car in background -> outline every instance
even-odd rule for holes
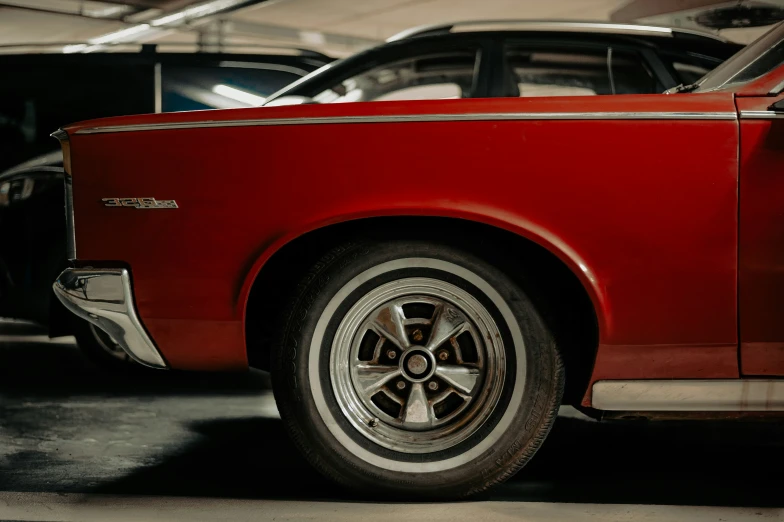
[[[413,29],[392,37],[383,45],[328,65],[268,98],[266,106],[308,102],[323,103],[424,99],[593,95],[659,93],[682,84],[693,83],[744,47],[709,33],[652,26],[587,22],[481,21],[440,25]]]
[[[277,54],[160,52],[153,46],[145,45],[137,52],[46,53],[32,54],[20,53],[14,48],[0,49],[10,54],[0,54],[0,255],[0,316],[34,321],[48,327],[52,336],[76,334],[81,347],[98,362],[108,366],[124,367],[127,357],[109,337],[66,312],[52,294],[51,283],[66,261],[62,152],[50,136],[51,131],[69,122],[101,117],[151,113],[246,107],[261,104],[268,95],[332,61],[330,57],[311,51],[295,49],[275,49]],[[59,47],[59,51],[79,49],[78,45]]]

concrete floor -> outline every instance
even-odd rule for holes
[[[360,520],[372,515],[373,520],[509,520],[680,520],[699,521],[784,519],[784,423],[631,423],[595,422],[565,409],[542,450],[518,476],[473,503],[384,505],[383,498],[359,498],[337,488],[314,472],[299,456],[283,432],[265,374],[206,375],[163,372],[123,378],[103,373],[84,360],[69,339],[53,343],[22,325],[4,323],[0,335],[0,520],[311,520]]]

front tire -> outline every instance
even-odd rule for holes
[[[284,319],[281,339],[272,361],[273,385],[281,416],[296,445],[317,470],[351,488],[405,497],[454,498],[474,494],[508,478],[532,457],[555,421],[563,389],[563,367],[552,337],[524,292],[505,274],[479,258],[450,246],[425,243],[388,241],[338,247],[319,261],[298,287]]]

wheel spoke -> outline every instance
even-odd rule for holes
[[[449,384],[458,391],[467,394],[471,394],[480,375],[480,371],[475,368],[453,365],[439,365],[435,374]]]
[[[431,406],[428,401],[423,384],[421,383],[414,383],[402,413],[404,426],[416,429],[430,426],[434,418],[434,414]]]
[[[388,382],[401,375],[400,367],[394,366],[388,366],[365,364],[358,364],[356,367],[356,375],[358,379],[358,383],[359,387],[368,398],[373,395],[379,390]]]
[[[469,327],[462,313],[447,305],[442,305],[438,311],[427,346],[428,350],[432,351],[436,349],[451,338],[457,336]]]
[[[388,339],[402,349],[407,349],[410,345],[405,329],[404,322],[405,318],[401,307],[392,303],[379,311],[373,323],[376,331]]]

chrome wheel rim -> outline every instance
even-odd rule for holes
[[[89,325],[92,334],[98,344],[104,352],[116,359],[125,362],[129,361],[129,355],[121,348],[119,344],[112,339],[113,338],[92,324]]]
[[[330,364],[333,391],[343,415],[366,438],[385,448],[406,453],[427,453],[441,451],[463,442],[478,430],[491,415],[500,398],[504,383],[506,362],[502,336],[491,314],[473,295],[454,285],[434,278],[407,278],[387,283],[372,290],[360,298],[345,315],[337,329],[331,349]]]

